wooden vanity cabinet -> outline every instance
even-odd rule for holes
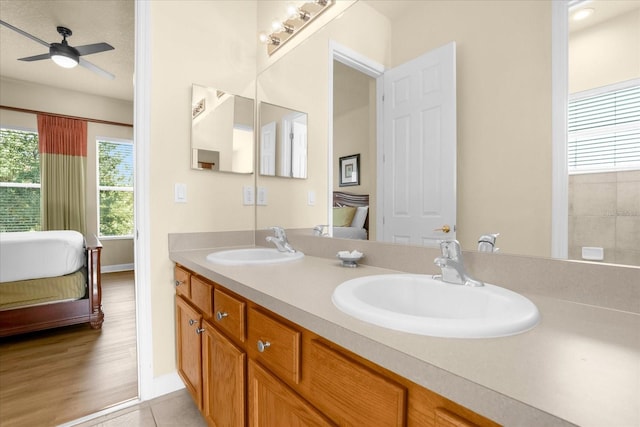
[[[202,412],[209,425],[223,427],[240,427],[245,426],[245,403],[246,399],[245,388],[246,379],[245,375],[246,357],[245,352],[234,344],[217,330],[210,322],[204,321],[204,326],[202,350],[203,398],[203,405]]]
[[[202,354],[201,333],[202,315],[185,300],[180,296],[176,296],[176,333],[178,373],[182,379],[198,407],[202,410]]]
[[[177,266],[176,273],[186,271],[190,282],[190,298],[183,292],[176,297],[178,372],[210,426],[284,427],[288,426],[369,426],[448,427],[499,426],[493,422],[437,394],[340,347],[278,315],[229,291],[223,287]]]

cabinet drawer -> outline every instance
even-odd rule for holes
[[[310,388],[313,392],[313,404],[339,425],[350,425],[361,426],[368,425],[391,426],[405,426],[406,391],[404,387],[390,380],[336,351],[319,341],[313,340],[311,344],[311,356],[309,360],[305,360],[305,372],[309,372]]]
[[[273,427],[294,426],[325,427],[336,426],[332,422],[287,386],[252,360],[248,362],[248,403],[249,427]]]
[[[191,276],[191,302],[202,311],[205,317],[209,317],[213,316],[213,286],[196,276]]]
[[[176,265],[174,269],[174,275],[176,291],[176,295],[181,295],[187,298],[190,298],[190,273],[186,270]]]
[[[300,332],[286,325],[266,314],[252,307],[249,311],[249,335],[248,349],[252,357],[262,363],[282,379],[295,383],[299,383],[300,373],[300,342],[301,336]]]
[[[225,331],[233,338],[243,342],[245,341],[246,320],[245,319],[245,309],[246,303],[218,289],[214,289],[214,317],[216,325]]]

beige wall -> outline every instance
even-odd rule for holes
[[[254,175],[241,175],[190,170],[190,112],[192,84],[210,86],[236,94],[253,98],[256,63],[256,3],[252,1],[155,1],[150,4],[151,31],[150,146],[149,172],[150,192],[150,268],[153,356],[154,375],[159,376],[175,372],[174,293],[172,264],[168,255],[168,233],[240,230],[253,230],[255,222],[254,207],[242,205],[242,186],[254,184]],[[187,184],[187,203],[174,203],[174,183]]]
[[[464,248],[471,249],[477,247],[477,238],[483,233],[500,232],[499,246],[504,252],[549,257],[551,248],[551,7],[550,1],[484,1],[480,2],[458,1],[416,2],[416,9],[394,21],[392,29],[392,67],[434,48],[455,40],[457,48],[458,224],[458,238]]]
[[[12,107],[126,123],[133,123],[133,106],[131,102],[95,96],[9,79],[0,79],[0,104]],[[97,190],[97,176],[96,137],[116,138],[123,140],[133,140],[133,127],[128,127],[93,123],[89,122],[87,128],[87,177],[86,194],[87,206],[86,216],[87,232],[98,235]],[[134,263],[133,239],[106,239],[102,241],[103,247],[101,261],[102,267]],[[0,109],[0,124],[4,127],[17,127],[37,131],[37,118],[35,114]]]
[[[569,45],[569,94],[628,80],[640,77],[640,8],[610,19],[604,22],[570,34]]]

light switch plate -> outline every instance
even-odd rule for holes
[[[308,205],[311,206],[315,206],[316,202],[316,195],[315,191],[308,191]]]
[[[254,196],[254,187],[252,186],[243,186],[243,204],[246,205],[252,205],[255,203]]]
[[[266,187],[258,187],[257,192],[257,205],[264,206],[268,205],[267,204],[267,191]]]
[[[187,201],[187,189],[186,184],[180,183],[176,183],[174,187],[174,201],[177,203],[186,203]]]

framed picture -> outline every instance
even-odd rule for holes
[[[360,181],[359,168],[359,164],[360,154],[351,155],[339,158],[340,170],[339,185],[340,187],[347,186],[359,185]]]

